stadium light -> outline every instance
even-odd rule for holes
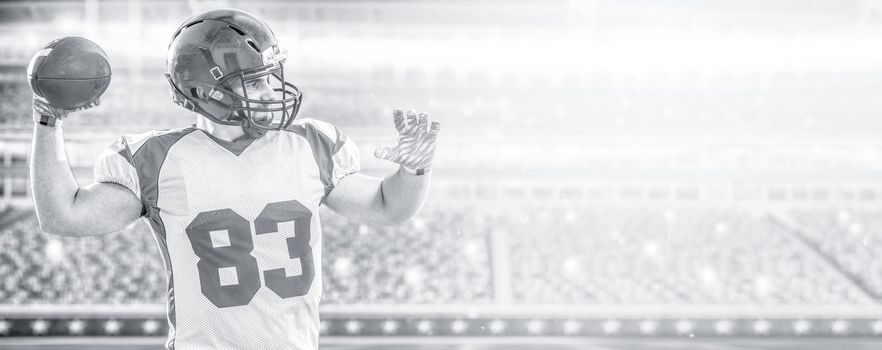
[[[64,258],[64,248],[63,243],[56,239],[49,239],[45,247],[45,254],[47,261],[55,265],[56,265],[62,262]]]
[[[505,72],[525,71],[530,73],[542,69],[544,75],[553,76],[563,72],[661,72],[704,71],[708,72],[729,71],[751,71],[761,67],[768,70],[804,70],[815,67],[829,67],[833,65],[868,65],[882,63],[882,52],[865,39],[844,40],[840,37],[811,40],[812,42],[794,42],[775,37],[760,37],[752,36],[730,37],[723,40],[686,38],[675,35],[647,40],[643,34],[621,34],[605,40],[594,40],[580,33],[570,34],[562,33],[554,38],[523,38],[515,42],[495,40],[491,37],[466,40],[409,40],[333,37],[308,38],[297,43],[301,51],[311,53],[309,57],[338,66],[368,66],[391,62],[403,66],[427,66],[436,71],[439,67],[474,67],[478,69]]]
[[[850,212],[846,210],[840,210],[836,218],[840,221],[839,222],[844,224],[845,223],[849,221],[850,221],[851,217]]]
[[[334,261],[333,266],[334,275],[342,277],[347,277],[351,275],[352,269],[352,259],[346,256],[342,256],[344,257],[339,257]]]
[[[8,334],[9,331],[11,327],[11,322],[10,322],[6,320],[0,320],[0,334]]]
[[[659,257],[659,251],[660,249],[658,244],[654,241],[650,240],[650,241],[644,243],[643,248],[643,254],[648,257],[655,258]]]
[[[565,259],[563,266],[563,269],[569,277],[577,277],[581,272],[581,268],[582,264],[578,256],[570,256]]]
[[[863,228],[861,224],[857,222],[853,223],[852,222],[849,226],[849,232],[852,234],[859,234],[862,232]]]
[[[706,286],[713,286],[717,284],[717,276],[716,272],[712,266],[703,266],[700,272],[700,276],[702,283]]]
[[[419,267],[411,267],[406,270],[404,274],[404,279],[408,286],[415,288],[421,288],[424,283],[424,275]]]

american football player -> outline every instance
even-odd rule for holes
[[[374,156],[401,164],[397,173],[381,179],[360,174],[359,150],[351,139],[331,124],[311,119],[295,119],[304,96],[284,75],[285,54],[267,24],[242,10],[213,10],[190,18],[177,29],[169,45],[166,77],[175,103],[197,114],[194,126],[122,136],[100,155],[95,166],[95,183],[79,187],[64,151],[62,124],[72,111],[60,109],[43,100],[34,98],[35,126],[30,176],[40,227],[48,232],[72,236],[96,235],[121,230],[139,217],[149,225],[162,255],[168,278],[168,349],[317,349],[319,329],[318,306],[322,291],[321,263],[322,237],[318,208],[322,203],[341,215],[379,224],[396,225],[413,217],[425,202],[430,182],[432,161],[440,125],[423,114],[395,110],[393,121],[399,133],[397,146],[378,149]]]

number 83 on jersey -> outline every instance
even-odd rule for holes
[[[294,222],[295,236],[287,238],[288,256],[292,259],[299,259],[302,273],[297,276],[286,276],[285,269],[281,268],[260,271],[256,258],[252,255],[254,244],[249,221],[231,209],[224,209],[202,212],[196,216],[186,229],[186,233],[199,260],[197,264],[202,294],[216,306],[222,308],[247,305],[261,287],[259,272],[263,274],[266,286],[281,298],[289,298],[306,295],[311,287],[315,274],[312,248],[309,243],[311,235],[310,228],[312,212],[299,202],[292,200],[267,204],[254,221],[255,235],[278,234],[278,223]],[[220,269],[234,267],[238,283],[231,285],[222,285],[220,278]],[[227,231],[230,245],[215,247],[212,242],[211,231]]]

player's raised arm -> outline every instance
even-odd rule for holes
[[[75,54],[84,52],[81,43],[76,40],[65,42],[68,38],[51,42],[44,50],[37,53],[28,68],[29,81],[34,92],[34,117],[35,125],[30,167],[30,178],[37,216],[42,229],[51,233],[74,236],[91,235],[111,232],[121,229],[139,217],[142,209],[142,204],[130,190],[118,184],[96,183],[80,188],[74,176],[65,152],[61,122],[72,112],[93,107],[99,103],[99,97],[106,87],[91,90],[92,96],[83,97],[76,94],[90,90],[73,82],[84,82],[82,78],[63,76],[75,70],[53,70],[52,65],[65,63],[55,61],[51,51],[57,50]],[[67,60],[71,60],[71,55],[60,55]]]
[[[405,116],[402,110],[396,109],[394,113],[394,123],[399,133],[398,144],[393,147],[383,147],[375,151],[374,156],[402,165],[396,173],[385,178],[372,177],[356,173],[342,178],[326,197],[325,204],[337,213],[352,218],[379,224],[394,225],[405,222],[418,213],[425,201],[428,194],[431,172],[429,171],[434,157],[435,145],[440,128],[440,123],[436,121],[430,123],[426,113],[417,114],[411,110]]]

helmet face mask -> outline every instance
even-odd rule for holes
[[[285,81],[282,63],[280,62],[277,67],[269,70],[253,69],[240,71],[238,75],[222,77],[209,95],[215,103],[235,113],[227,120],[233,123],[249,122],[251,126],[265,130],[280,130],[290,125],[299,110],[302,94],[298,88],[292,84]],[[232,96],[233,103],[225,103],[222,96]],[[260,88],[256,89],[250,84],[260,84]],[[272,117],[267,120],[260,117],[267,115]],[[212,96],[221,97],[215,100]]]
[[[284,64],[288,54],[279,48],[273,33],[262,21],[244,12],[235,10],[213,10],[191,18],[178,29],[169,45],[167,78],[174,102],[219,124],[228,125],[241,125],[246,133],[253,137],[259,137],[269,130],[279,130],[289,126],[298,113],[302,97],[300,90],[285,79]]]

